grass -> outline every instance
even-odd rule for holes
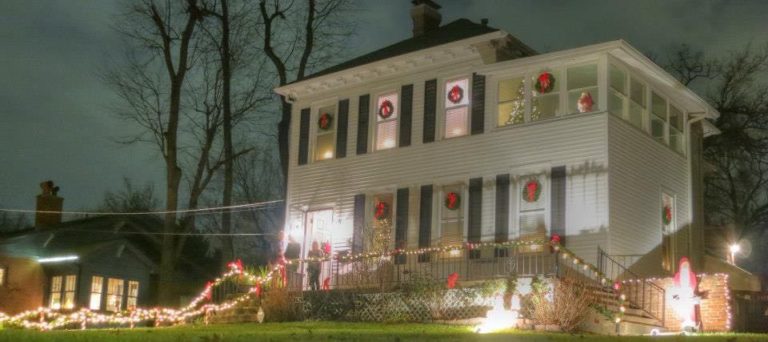
[[[482,335],[474,334],[469,327],[432,324],[387,324],[332,322],[300,322],[294,323],[237,324],[229,325],[189,325],[174,327],[154,328],[115,329],[76,331],[51,331],[45,332],[11,329],[0,330],[0,341],[26,342],[31,341],[133,341],[140,342],[163,341],[219,342],[240,341],[363,341],[367,342],[380,341],[485,341],[613,341],[617,340],[636,341],[658,341],[768,341],[768,335],[748,334],[719,334],[691,337],[674,336],[660,337],[626,337],[543,333],[514,330]]]

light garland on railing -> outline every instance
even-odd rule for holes
[[[162,308],[155,308],[147,309],[139,308],[132,310],[110,314],[101,314],[85,308],[72,312],[65,313],[48,308],[41,308],[30,310],[11,316],[0,312],[0,324],[4,325],[8,324],[29,329],[48,330],[69,326],[80,325],[81,330],[88,328],[88,324],[106,324],[129,325],[132,329],[136,323],[147,321],[154,321],[156,326],[163,324],[184,324],[188,319],[202,315],[206,315],[206,322],[209,313],[226,311],[249,299],[252,293],[259,295],[264,284],[272,280],[274,274],[279,271],[282,265],[275,265],[265,277],[256,276],[244,270],[240,261],[229,263],[229,271],[213,281],[208,283],[205,289],[185,307],[180,309]],[[205,304],[199,307],[198,306],[202,301],[210,297],[214,287],[231,278],[246,279],[254,284],[253,288],[248,292],[228,301],[217,304]]]

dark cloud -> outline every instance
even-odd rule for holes
[[[97,71],[111,65],[110,56],[119,55],[119,36],[109,27],[117,14],[118,1],[92,1],[86,2],[5,0],[0,3],[0,207],[33,208],[38,181],[53,179],[61,185],[66,208],[70,210],[96,206],[105,190],[116,188],[124,175],[140,183],[152,181],[158,190],[163,188],[162,162],[150,147],[121,147],[110,140],[129,133],[136,128],[114,118],[108,109],[115,100],[114,95],[98,80]],[[443,0],[443,23],[464,17],[477,21],[488,17],[491,25],[511,33],[541,52],[570,48],[611,40],[624,39],[640,49],[663,56],[666,49],[683,42],[716,54],[743,46],[749,42],[765,43],[768,32],[765,16],[768,12],[768,1],[617,1],[613,0],[593,1],[473,1]],[[349,57],[393,43],[410,35],[410,1],[383,1],[367,0],[356,2],[357,9],[351,14],[358,19],[358,36],[350,40]]]

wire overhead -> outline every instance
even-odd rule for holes
[[[284,202],[284,200],[274,200],[268,201],[235,205],[192,209],[185,209],[169,211],[165,210],[157,211],[131,212],[108,212],[86,211],[53,211],[22,209],[12,209],[0,208],[0,212],[21,213],[59,214],[78,215],[124,216],[129,215],[133,216],[140,215],[159,215],[175,213],[179,214],[190,213],[201,214],[199,213],[207,214],[220,213],[226,211],[242,211],[273,208],[275,204]]]

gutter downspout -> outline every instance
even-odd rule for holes
[[[693,175],[691,133],[693,124],[705,120],[708,114],[705,112],[696,112],[694,113],[687,113],[692,117],[687,123],[687,158],[689,174],[688,181],[688,210],[691,224],[690,225],[691,229],[688,235],[688,255],[692,257],[693,245],[693,225],[695,212],[694,211],[694,197],[693,190],[694,184]],[[702,241],[698,245],[703,248],[703,219],[703,218],[699,218],[702,222],[697,222],[700,226],[698,228]],[[702,249],[701,254],[702,260],[698,260],[699,263],[698,267],[703,267],[704,263],[703,256],[705,253]],[[698,178],[695,182],[699,182]],[[697,254],[697,259],[699,259]]]

